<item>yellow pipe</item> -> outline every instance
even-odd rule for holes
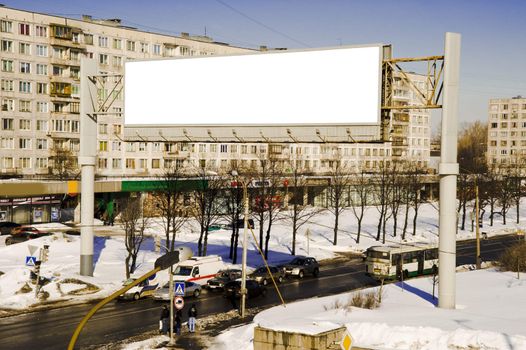
[[[80,333],[87,322],[97,311],[109,302],[130,289],[148,278],[161,270],[162,268],[158,267],[140,277],[131,284],[126,286],[115,292],[101,301],[92,308],[85,317],[81,320],[79,324],[76,328],[72,336],[68,346],[68,350],[73,350]]]

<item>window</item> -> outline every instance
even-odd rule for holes
[[[31,149],[31,139],[27,138],[20,138],[19,141],[19,148],[22,149]]]
[[[99,141],[99,151],[107,151],[108,149],[107,144],[109,143],[106,141]]]
[[[89,45],[93,45],[93,35],[91,34],[84,34],[84,43]]]
[[[19,129],[22,130],[31,130],[31,120],[27,119],[20,119],[19,122]]]
[[[139,159],[139,169],[146,169],[147,167],[147,159]]]
[[[135,143],[133,142],[126,142],[126,151],[129,152],[135,152],[136,148]]]
[[[122,49],[122,40],[120,39],[115,39],[114,37],[113,42],[113,48],[116,49]]]
[[[102,65],[107,65],[108,63],[108,55],[106,54],[99,54],[99,63]]]
[[[151,164],[152,169],[159,169],[160,167],[160,159],[152,159],[152,166]]]
[[[37,94],[47,94],[48,92],[48,84],[46,83],[38,83],[37,81]]]
[[[133,159],[127,158],[126,161],[126,169],[135,169],[135,159]]]
[[[502,104],[502,109],[504,110],[508,110],[508,104],[504,104],[503,106]]]
[[[118,124],[113,124],[113,130],[114,134],[121,134],[122,130],[122,125]]]
[[[47,75],[48,73],[47,65],[45,64],[36,64],[36,74],[39,75]]]
[[[19,111],[22,112],[31,112],[31,101],[27,100],[20,100],[19,103]]]
[[[3,161],[4,165],[4,168],[11,168],[15,167],[13,165],[13,158],[11,157],[5,157],[3,158],[4,162]]]
[[[498,127],[498,123],[491,123],[491,128],[497,128]]]
[[[35,30],[35,35],[39,37],[47,37],[47,27],[43,26],[36,25]]]
[[[107,167],[107,159],[105,158],[99,158],[98,161],[98,168],[101,169],[106,169]]]
[[[51,85],[50,93],[51,95],[62,96],[70,96],[71,94],[71,84],[67,83],[57,82],[52,82]]]
[[[160,55],[161,53],[161,45],[157,44],[154,44],[153,47],[153,54],[156,55]]]
[[[123,61],[122,57],[118,56],[114,56],[113,59],[113,66],[120,67],[122,67],[123,63]]]
[[[501,128],[507,128],[508,127],[508,123],[506,122],[502,122],[501,124]]]
[[[48,111],[48,103],[46,102],[37,101],[36,104],[36,111],[42,113],[47,113]]]
[[[70,50],[70,60],[78,62],[79,60],[80,62],[80,52],[78,51]]]
[[[80,112],[80,103],[78,102],[71,102],[70,105],[70,113],[79,114]]]
[[[99,36],[99,46],[102,47],[107,47],[108,45],[108,39],[107,37],[103,37]]]
[[[74,133],[79,133],[80,121],[76,120],[72,120],[71,123],[71,132]]]
[[[122,167],[121,164],[121,159],[117,158],[116,158],[112,160],[112,168],[115,169],[120,169]]]
[[[121,142],[119,141],[113,141],[112,144],[112,150],[115,151],[121,151]]]
[[[48,166],[48,159],[46,158],[36,158],[36,167],[41,169],[43,168],[47,168]]]
[[[19,34],[24,35],[30,35],[30,25],[25,23],[19,23]]]
[[[13,72],[13,61],[11,60],[2,60],[2,71],[5,72]]]
[[[224,144],[221,144],[220,147],[220,152],[222,153],[226,153],[227,151],[228,145]]]
[[[1,91],[14,91],[13,86],[14,88],[13,80],[8,80],[2,79],[1,82]]]
[[[27,169],[31,167],[31,158],[27,157],[22,157],[20,158],[19,159],[19,164],[21,168],[26,169]]]
[[[36,45],[36,52],[37,56],[46,57],[48,56],[48,47],[45,45]]]
[[[217,153],[217,144],[211,144],[210,147],[210,152],[213,153]]]
[[[36,148],[39,150],[44,150],[48,148],[48,146],[47,139],[37,139],[36,142]]]
[[[99,124],[99,134],[107,134],[108,126],[108,124]]]
[[[25,55],[30,55],[31,53],[31,45],[28,43],[19,43],[19,53]]]
[[[48,131],[48,121],[46,120],[37,120],[36,125],[36,130],[39,131]]]
[[[143,151],[142,152],[146,151],[147,147],[147,143],[145,142],[139,142],[139,151]]]
[[[129,51],[135,51],[135,41],[133,41],[127,40],[126,43],[126,49]]]
[[[24,73],[29,74],[31,71],[31,64],[27,62],[20,62],[20,73]]]
[[[11,21],[1,20],[0,23],[0,31],[3,32],[12,33],[13,29],[12,28],[12,23]]]
[[[4,52],[13,52],[13,42],[10,40],[2,40],[1,43],[1,51]]]
[[[73,34],[72,32],[72,42],[74,43],[78,43],[76,44],[80,43],[80,33],[78,33],[74,32]]]
[[[140,47],[141,45],[140,52],[143,53],[148,53],[149,51],[149,47],[148,43],[142,43],[141,41]]]
[[[4,137],[0,139],[0,148],[5,149],[14,149],[14,138],[4,138]]]
[[[159,142],[155,142],[153,143],[152,144],[152,151],[160,151],[161,149],[161,144]]]
[[[2,102],[2,110],[13,111],[14,111],[14,100],[12,99],[3,99]]]

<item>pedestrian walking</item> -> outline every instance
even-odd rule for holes
[[[195,328],[197,313],[197,309],[194,302],[188,312],[189,321],[188,319],[189,332],[191,333],[193,333],[195,332]]]
[[[182,319],[182,314],[181,310],[177,310],[176,314],[175,315],[175,323],[174,321],[175,327],[175,333],[178,335],[180,335],[181,331]]]
[[[162,334],[166,334],[168,331],[169,327],[168,322],[169,324],[170,313],[168,308],[167,305],[163,305],[162,309],[159,323],[160,327],[160,333]]]

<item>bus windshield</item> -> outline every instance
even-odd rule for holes
[[[190,276],[192,269],[192,267],[190,266],[177,266],[177,267],[174,272],[175,275],[188,276]]]
[[[372,250],[368,250],[367,253],[367,257],[373,259],[382,259],[389,260],[389,257],[390,253],[388,252],[383,252]]]

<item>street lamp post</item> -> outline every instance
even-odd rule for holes
[[[246,288],[246,275],[247,253],[247,244],[248,230],[249,200],[248,196],[247,185],[245,181],[241,181],[243,188],[244,217],[243,245],[242,262],[242,268],[241,287],[240,291],[241,295],[241,302],[240,309],[241,318],[245,318],[245,308],[247,291]],[[233,169],[232,174],[236,180],[236,187],[239,180],[237,171]]]

